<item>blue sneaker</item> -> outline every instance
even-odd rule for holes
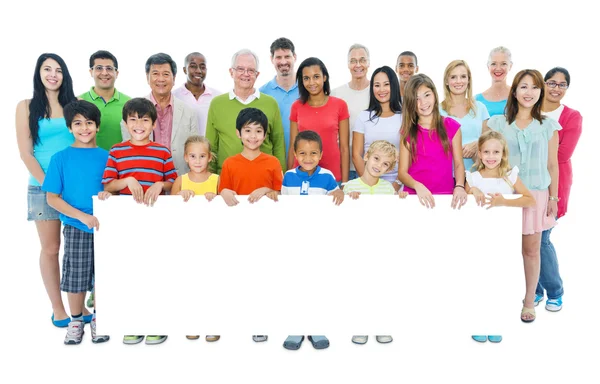
[[[544,296],[542,294],[541,296],[537,294],[535,296],[534,302],[534,306],[538,306],[538,304],[544,300]]]
[[[562,308],[562,297],[555,299],[548,299],[545,306],[546,310],[553,312],[557,312],[561,310]]]
[[[71,322],[71,318],[69,317],[68,317],[65,319],[59,320],[55,320],[54,318],[54,314],[52,314],[51,318],[53,325],[60,328],[64,328],[68,327],[70,322]]]
[[[488,340],[493,343],[498,343],[502,341],[502,336],[500,335],[488,335]]]
[[[477,341],[478,342],[482,342],[482,343],[487,341],[487,337],[484,335],[472,335],[473,340]]]

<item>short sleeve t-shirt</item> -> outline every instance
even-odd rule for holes
[[[255,189],[266,187],[276,191],[280,191],[282,186],[283,175],[280,163],[276,157],[261,152],[258,157],[252,160],[247,159],[241,153],[227,158],[223,164],[220,176],[219,193],[224,189],[229,189],[234,191],[239,195],[250,195]]]
[[[290,120],[296,122],[298,126],[298,132],[309,130],[316,131],[321,137],[323,148],[323,156],[320,162],[321,167],[328,169],[334,174],[336,181],[341,181],[341,165],[339,139],[339,123],[349,118],[348,108],[346,102],[341,99],[331,96],[329,96],[325,105],[318,107],[313,107],[305,103],[301,103],[299,99],[293,103],[290,114]],[[294,166],[298,166],[297,161]]]

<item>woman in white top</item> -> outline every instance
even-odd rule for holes
[[[370,99],[368,109],[361,112],[355,122],[353,129],[353,139],[352,160],[359,177],[363,175],[365,161],[364,156],[369,145],[378,140],[386,140],[399,148],[401,119],[401,104],[398,80],[392,68],[384,66],[374,70],[370,83]],[[398,170],[397,165],[382,177],[392,183],[397,192],[400,187],[400,183],[397,179]]]

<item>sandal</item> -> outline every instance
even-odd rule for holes
[[[304,339],[304,335],[298,336],[293,336],[291,335],[287,337],[287,338],[284,342],[283,347],[289,350],[298,350],[301,346],[302,343]]]
[[[521,321],[525,322],[526,323],[530,323],[534,321],[536,317],[535,308],[528,308],[524,306],[523,307],[521,313]],[[530,315],[534,317],[530,319],[528,319],[524,318],[524,315]]]
[[[308,335],[308,339],[312,344],[315,349],[324,349],[329,347],[329,340],[324,336],[314,336]]]

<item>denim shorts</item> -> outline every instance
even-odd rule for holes
[[[28,208],[28,213],[27,220],[30,221],[59,220],[59,212],[47,204],[46,197],[46,192],[42,191],[40,186],[35,186],[29,185],[28,188],[27,198]]]

